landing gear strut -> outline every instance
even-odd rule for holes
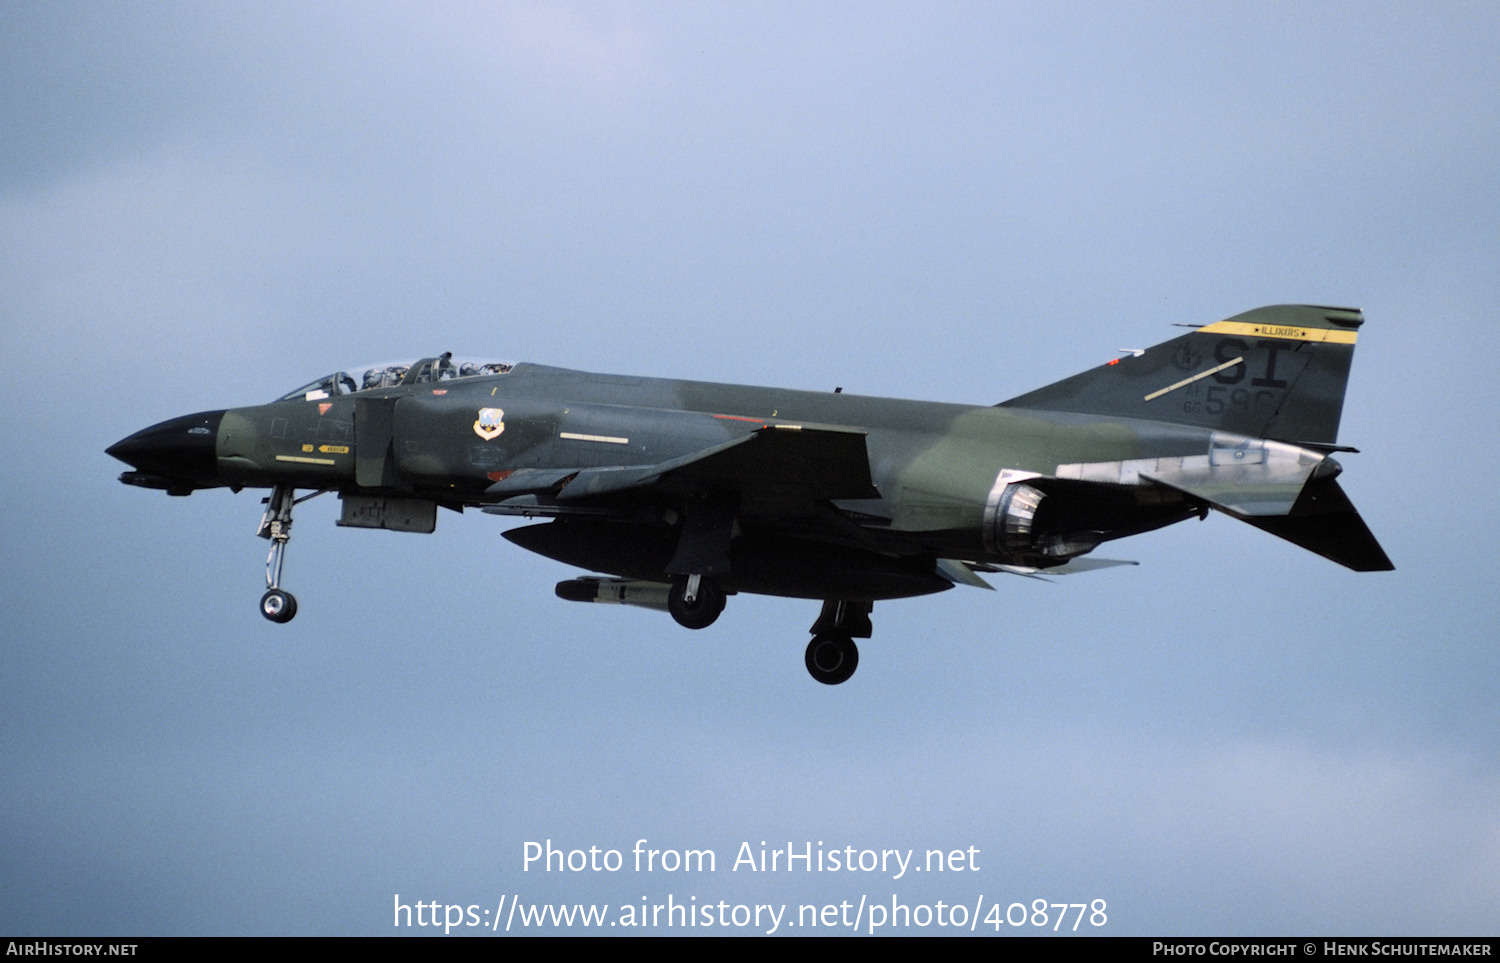
[[[680,625],[692,629],[702,629],[713,623],[723,611],[726,603],[726,594],[713,577],[694,574],[674,578],[667,600],[669,612]]]
[[[266,508],[258,532],[259,537],[269,539],[272,543],[266,566],[267,589],[260,601],[261,614],[268,620],[279,623],[289,622],[297,612],[297,602],[294,596],[280,587],[285,551],[290,538],[293,507],[298,503],[323,492],[318,491],[299,499],[295,499],[295,489],[286,485],[275,485],[265,502]]]
[[[858,667],[859,653],[853,638],[871,638],[872,626],[869,616],[874,604],[865,600],[826,600],[819,617],[812,627],[813,637],[806,649],[805,664],[808,671],[816,681],[828,685],[836,685],[847,681]]]

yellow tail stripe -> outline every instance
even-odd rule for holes
[[[1200,333],[1241,335],[1265,338],[1354,345],[1357,332],[1351,330],[1329,329],[1233,321],[1222,321],[1197,329]]]

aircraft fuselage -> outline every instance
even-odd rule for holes
[[[268,404],[187,415],[137,432],[108,450],[137,469],[120,476],[128,483],[184,494],[207,487],[271,488],[260,533],[273,541],[262,613],[278,622],[291,618],[297,605],[278,583],[297,489],[337,492],[344,504],[340,525],[430,533],[439,507],[544,520],[504,534],[529,550],[614,578],[591,576],[558,585],[562,598],[665,607],[685,626],[701,629],[716,618],[727,594],[747,592],[824,600],[807,666],[821,682],[842,682],[857,658],[850,638],[868,637],[872,601],[941,591],[956,584],[985,585],[978,572],[1063,573],[1120,564],[1083,558],[1102,543],[1219,510],[1360,572],[1390,569],[1390,562],[1336,483],[1335,435],[1360,314],[1351,309],[1280,305],[1245,313],[995,406],[971,406],[810,391],[600,374],[528,364],[455,362],[449,354],[416,362],[337,372]]]

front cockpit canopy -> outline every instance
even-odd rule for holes
[[[454,358],[450,352],[437,357],[425,358],[415,362],[407,361],[370,365],[337,371],[282,396],[277,401],[320,400],[335,396],[353,394],[362,391],[406,385],[433,383],[463,378],[500,375],[511,371],[513,364],[488,359]]]

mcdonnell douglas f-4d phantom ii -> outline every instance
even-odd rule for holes
[[[699,630],[716,621],[729,595],[742,592],[822,600],[804,661],[815,680],[837,685],[854,672],[874,601],[940,592],[956,584],[989,587],[978,573],[1059,574],[1122,563],[1088,558],[1100,543],[1220,511],[1358,572],[1394,567],[1337,482],[1336,434],[1361,313],[1352,309],[1288,305],[1253,309],[991,407],[596,374],[543,366],[436,358],[336,372],[263,405],[190,414],[143,429],[107,450],[133,467],[121,481],[178,495],[211,487],[270,488],[259,534],[271,541],[261,613],[275,623],[291,620],[298,606],[280,582],[295,503],[331,490],[343,501],[339,525],[432,533],[439,507],[550,520],[504,533],[521,547],[596,573],[557,584],[562,599],[665,608],[680,625]]]

